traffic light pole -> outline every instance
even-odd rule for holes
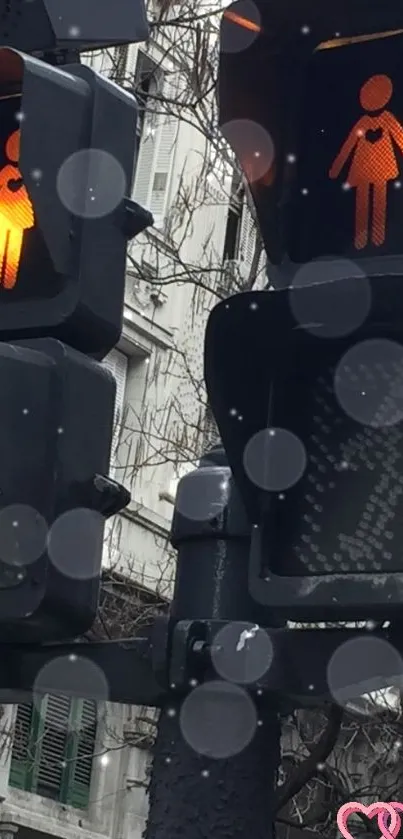
[[[197,753],[186,741],[181,726],[181,710],[183,695],[172,699],[168,694],[160,715],[149,794],[150,807],[145,839],[225,839],[238,836],[252,836],[256,839],[270,839],[273,819],[273,799],[275,784],[275,774],[279,761],[280,728],[275,700],[257,710],[259,721],[253,739],[245,748],[225,759],[218,759]],[[228,468],[225,464],[222,450],[217,449],[201,462],[200,468],[185,479],[181,489],[186,498],[196,498],[202,487],[206,497],[217,498],[217,483],[228,496],[225,515],[219,515],[215,522],[193,521],[183,516],[176,509],[173,528],[173,543],[178,550],[176,581],[171,616],[178,621],[255,621],[257,605],[251,601],[248,592],[248,556],[250,527],[228,480]],[[215,701],[224,705],[223,714],[232,712],[224,706],[229,698],[218,695]],[[196,685],[197,679],[190,679],[190,689]],[[196,486],[204,469],[203,482]],[[198,641],[199,649],[202,654],[202,642]]]
[[[182,480],[177,496],[171,540],[178,552],[175,587],[170,617],[157,617],[150,626],[142,628],[136,638],[94,643],[32,644],[0,643],[0,703],[30,702],[33,694],[57,693],[105,701],[104,684],[94,684],[94,666],[102,671],[109,688],[108,701],[157,707],[161,710],[148,800],[150,807],[145,839],[223,839],[249,835],[262,839],[270,834],[275,815],[273,811],[275,779],[280,754],[279,741],[280,734],[279,709],[321,705],[332,700],[326,675],[329,661],[340,645],[368,634],[367,630],[329,629],[296,630],[265,625],[266,611],[250,597],[248,579],[250,528],[221,450],[213,450],[193,473]],[[267,635],[273,650],[272,664],[250,684],[242,685],[256,709],[256,725],[253,738],[234,754],[218,758],[194,748],[184,734],[182,710],[186,700],[195,691],[210,684],[229,685],[213,666],[220,643],[216,634],[230,626],[239,638],[246,625],[254,625]],[[394,683],[395,676],[386,660],[377,663],[376,684],[370,678],[351,684],[352,673],[347,672],[343,699],[353,698]],[[374,630],[370,636],[384,638],[403,655],[403,636],[398,627]],[[221,705],[222,719],[231,714],[230,702],[225,708],[225,690],[212,698]],[[207,515],[191,518],[183,498],[191,499],[195,509],[203,507]],[[212,519],[208,514],[209,508],[219,510]],[[194,723],[203,724],[201,713]]]
[[[190,748],[183,736],[180,725],[180,701],[168,705],[170,711],[176,711],[176,715],[168,715],[163,708],[159,725],[149,792],[149,813],[145,839],[223,839],[252,836],[256,839],[271,839],[272,833],[275,774],[280,759],[279,740],[279,725],[275,707],[266,708],[260,715],[260,725],[252,742],[240,753],[224,760],[203,758]]]

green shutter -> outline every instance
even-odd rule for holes
[[[18,705],[14,733],[9,780],[10,785],[30,792],[35,791],[35,776],[39,758],[39,748],[43,727],[43,712],[45,700],[40,700],[35,705],[31,703]]]
[[[68,769],[66,784],[63,791],[63,802],[77,808],[84,809],[88,806],[91,781],[94,748],[96,739],[97,717],[96,704],[89,700],[74,700],[72,704],[70,722],[70,728],[71,732],[68,747],[68,752],[66,756]]]
[[[62,695],[48,695],[45,700],[42,715],[42,728],[38,745],[38,759],[35,766],[34,781],[34,791],[38,794],[55,800],[59,800],[65,772],[65,759],[69,734],[69,724],[71,701],[69,697]]]
[[[30,765],[33,757],[30,753],[30,745],[33,708],[32,704],[22,704],[18,705],[15,723],[10,767],[9,782],[10,786],[25,790],[29,788]]]
[[[49,695],[35,705],[25,704],[18,706],[12,752],[9,782],[11,786],[41,795],[67,804],[80,809],[88,807],[94,747],[96,738],[97,716],[96,704],[92,701],[72,699],[62,695]]]

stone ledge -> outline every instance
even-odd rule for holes
[[[121,511],[120,515],[131,520],[132,521],[150,531],[165,538],[169,535],[171,528],[171,521],[165,518],[151,509],[138,502],[132,500],[127,508]]]

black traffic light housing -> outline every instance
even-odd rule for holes
[[[368,5],[359,0],[328,5],[313,0],[266,3],[241,0],[226,9],[221,26],[221,45],[219,87],[220,122],[224,135],[231,144],[249,182],[256,207],[259,225],[271,265],[270,278],[276,287],[290,286],[301,266],[316,259],[346,258],[341,275],[349,277],[357,264],[366,275],[403,273],[403,257],[400,232],[403,197],[399,176],[403,157],[402,61],[403,15],[395,0]],[[342,167],[331,166],[348,138],[351,144]],[[382,237],[382,212],[386,229]],[[355,224],[361,229],[355,238]],[[368,167],[374,171],[368,180]]]
[[[22,3],[18,0],[0,0],[0,41],[3,45],[18,48],[25,52],[48,53],[60,50],[88,50],[115,45],[145,41],[148,35],[148,27],[144,4],[138,0],[113,0],[113,4],[108,0],[72,0],[65,6],[61,5],[60,0],[31,0]]]
[[[56,340],[45,338],[0,344],[0,396],[1,414],[0,459],[0,613],[2,632],[9,640],[48,641],[73,637],[87,630],[94,621],[98,602],[105,518],[117,512],[129,502],[129,493],[108,478],[116,384],[111,374],[96,362]]]
[[[3,48],[0,52],[0,95],[2,172],[10,163],[7,154],[7,140],[14,131],[20,131],[20,150],[18,166],[33,209],[34,225],[24,231],[18,276],[13,285],[8,287],[3,276],[0,291],[0,328],[1,339],[52,335],[97,358],[103,358],[116,343],[121,334],[127,240],[152,222],[152,216],[129,199],[136,146],[137,105],[134,97],[87,67],[77,64],[56,68],[14,50]]]
[[[255,598],[279,616],[303,620],[350,620],[373,617],[386,619],[401,610],[403,579],[401,497],[403,486],[403,301],[399,277],[380,277],[369,280],[339,280],[298,289],[242,293],[218,304],[209,317],[205,346],[205,373],[208,395],[235,480],[254,527],[250,567],[250,588]],[[363,292],[368,302],[366,314],[350,333],[344,328],[348,311],[359,312]]]
[[[250,562],[250,589],[256,599],[284,618],[305,620],[354,620],[367,617],[386,618],[400,613],[403,589],[402,530],[398,513],[403,486],[403,382],[402,311],[403,247],[400,227],[403,216],[403,14],[395,0],[369,6],[361,0],[328,5],[312,0],[267,3],[241,0],[227,8],[222,19],[219,88],[220,125],[249,183],[270,265],[267,272],[274,290],[237,296],[218,305],[210,316],[206,335],[205,370],[208,395],[234,475],[254,526]]]
[[[16,20],[10,43],[45,53],[48,63],[6,46],[0,47],[0,401],[2,408],[0,451],[0,621],[3,639],[32,643],[65,640],[88,631],[95,617],[99,598],[105,519],[119,512],[130,500],[130,492],[109,477],[110,456],[116,385],[111,375],[98,363],[119,340],[122,328],[127,241],[152,223],[152,215],[130,199],[136,148],[137,102],[131,94],[80,63],[55,67],[57,50],[69,48],[65,22],[53,0],[35,0],[35,28],[28,33],[25,12]],[[138,40],[144,6],[119,0],[114,9],[102,2],[95,7],[90,0],[80,20],[78,4],[68,9],[77,49]],[[88,31],[95,19],[99,28],[91,41]],[[53,33],[45,31],[44,8]],[[16,8],[11,3],[4,14],[8,18]]]

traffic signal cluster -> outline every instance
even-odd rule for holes
[[[230,464],[253,525],[249,575],[250,591],[276,617],[303,620],[387,619],[400,613],[403,588],[402,528],[403,464],[403,118],[402,61],[403,17],[391,1],[369,10],[356,0],[345,7],[325,8],[316,2],[257,4],[242,0],[225,10],[221,29],[220,116],[223,134],[228,139],[248,180],[269,262],[270,291],[241,294],[219,304],[211,313],[206,334],[205,371],[208,393]]]
[[[0,393],[1,415],[0,452],[0,626],[3,639],[32,642],[71,638],[87,630],[93,621],[98,603],[105,518],[122,509],[131,496],[108,476],[116,384],[111,374],[99,363],[121,337],[127,241],[152,222],[152,216],[129,199],[135,158],[137,106],[134,97],[80,63],[56,67],[11,48],[0,48]]]

